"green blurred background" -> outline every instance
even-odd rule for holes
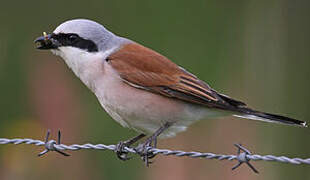
[[[0,9],[0,137],[26,137],[43,139],[47,129],[51,129],[55,138],[58,128],[63,132],[63,143],[97,143],[114,144],[135,135],[133,131],[123,128],[109,117],[100,106],[95,97],[73,74],[59,57],[55,57],[49,52],[37,51],[33,43],[34,39],[44,31],[51,32],[63,21],[75,18],[89,18],[102,24],[115,33],[132,39],[165,55],[206,81],[214,88],[243,101],[260,110],[282,114],[309,122],[310,92],[309,80],[310,76],[310,25],[309,20],[310,10],[310,1],[266,0],[257,1],[253,0],[221,1],[211,0],[199,1],[135,0],[129,1],[113,0],[63,1],[2,1]],[[71,153],[72,157],[63,157],[56,153],[51,153],[39,159],[36,155],[42,148],[28,145],[0,145],[0,180],[41,179],[170,179],[197,179],[310,179],[310,166],[265,162],[252,162],[261,174],[255,175],[246,165],[232,172],[231,168],[236,162],[223,162],[208,160],[158,156],[150,168],[146,168],[140,159],[136,156],[131,160],[126,162],[119,161],[112,152],[106,152],[87,150]],[[224,118],[215,120],[201,121],[195,124],[175,138],[160,140],[159,147],[182,150],[223,153],[236,153],[232,143],[242,143],[255,153],[262,154],[284,155],[292,157],[310,157],[310,133],[309,129],[230,118]]]

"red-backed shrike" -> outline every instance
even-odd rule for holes
[[[181,67],[177,65],[164,56],[131,40],[116,35],[109,31],[101,25],[91,20],[79,19],[64,22],[57,27],[53,33],[38,38],[34,41],[38,44],[38,49],[49,49],[55,54],[61,56],[69,67],[81,80],[97,97],[102,106],[111,117],[125,127],[131,128],[141,133],[140,135],[132,139],[119,144],[118,155],[122,159],[122,147],[130,145],[143,137],[147,134],[152,134],[144,143],[145,147],[149,145],[156,146],[156,142],[157,136],[164,137],[169,137],[173,136],[177,133],[185,130],[189,125],[198,120],[226,116],[230,115],[248,119],[302,126],[306,127],[306,122],[278,115],[258,111],[251,109],[244,103],[219,93],[210,87],[209,85]]]

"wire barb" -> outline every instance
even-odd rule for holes
[[[273,161],[284,163],[296,164],[305,164],[310,165],[310,158],[305,159],[299,158],[291,158],[284,156],[265,155],[251,154],[251,152],[239,144],[234,145],[238,148],[237,155],[230,155],[210,153],[194,152],[188,152],[177,150],[160,149],[149,147],[147,147],[147,152],[151,153],[155,155],[160,154],[166,156],[171,156],[171,155],[179,157],[201,158],[208,159],[227,160],[231,161],[234,160],[238,160],[238,164],[233,167],[233,170],[237,168],[245,162],[255,173],[259,173],[249,161],[252,160],[258,161],[259,160],[268,162]],[[106,150],[116,151],[118,145],[93,144],[88,144],[90,143],[80,145],[76,144],[69,145],[61,144],[60,140],[61,138],[61,134],[58,130],[58,141],[53,140],[49,140],[50,132],[48,129],[44,142],[40,140],[36,140],[27,138],[15,138],[11,139],[5,138],[0,138],[0,144],[12,144],[16,145],[23,144],[32,144],[38,146],[44,146],[46,149],[37,156],[42,156],[50,151],[55,151],[65,156],[69,156],[69,154],[64,153],[63,150],[68,150],[75,151],[83,149]],[[125,146],[122,151],[125,153],[130,153],[137,154],[136,148],[127,147]]]
[[[70,156],[70,155],[64,152],[63,152],[56,147],[55,144],[56,146],[56,141],[54,140],[50,140],[49,142],[50,130],[48,130],[45,138],[45,142],[44,147],[45,145],[45,150],[39,153],[38,156],[40,157],[44,155],[50,151],[55,151],[64,156]],[[58,138],[57,145],[58,145],[62,144],[60,143],[61,139],[61,133],[59,129],[58,132]]]
[[[235,170],[236,169],[244,163],[245,163],[254,171],[252,172],[259,173],[249,161],[251,160],[246,156],[251,155],[250,151],[245,148],[240,144],[233,144],[238,148],[237,155],[237,160],[239,161],[238,164],[233,167],[232,170]],[[242,150],[243,152],[240,151]]]

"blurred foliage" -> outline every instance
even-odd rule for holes
[[[64,1],[55,0],[51,1],[5,1],[1,3],[0,12],[1,28],[0,35],[0,137],[23,137],[42,138],[46,129],[51,128],[55,133],[58,128],[63,130],[65,143],[114,143],[135,135],[133,131],[123,128],[112,120],[102,109],[94,96],[73,74],[59,58],[48,53],[35,50],[33,40],[44,31],[51,32],[63,21],[75,18],[87,18],[99,22],[115,33],[129,38],[147,46],[165,55],[178,64],[193,72],[216,89],[231,96],[247,102],[250,106],[261,110],[278,113],[305,120],[310,118],[309,108],[310,104],[309,88],[310,66],[310,44],[309,1],[264,0],[260,1],[249,0],[225,1],[208,0],[186,1],[143,0],[129,1],[114,0]],[[231,164],[211,161],[171,158],[157,158],[151,168],[146,169],[137,157],[127,162],[120,162],[112,152],[87,151],[74,153],[72,157],[64,158],[52,153],[42,159],[35,156],[39,149],[25,145],[20,147],[12,146],[0,146],[0,179],[150,179],[275,179],[310,179],[309,166],[298,166],[266,162],[254,163],[262,173],[257,176],[244,167],[235,172],[230,171]],[[309,130],[300,128],[228,118],[200,122],[175,138],[161,141],[161,145],[176,149],[222,152],[234,152],[232,143],[241,142],[258,153],[304,157],[309,157],[310,146],[307,141],[310,137]]]

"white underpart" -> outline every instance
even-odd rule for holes
[[[100,74],[102,73],[103,64],[105,60],[116,48],[111,48],[111,49],[104,52],[90,53],[84,50],[79,49],[74,47],[67,46],[65,47],[59,47],[59,50],[51,50],[54,54],[62,57],[68,66],[75,74],[77,76],[81,79],[81,81],[93,91],[95,90],[96,86],[94,83],[96,79],[100,78]]]
[[[112,48],[109,50],[104,52],[90,53],[86,51],[73,47],[60,47],[59,50],[52,50],[53,54],[57,55],[63,58],[68,66],[75,74],[89,89],[93,91],[98,98],[99,101],[103,107],[109,114],[112,118],[119,122],[123,126],[128,127],[129,125],[117,114],[113,108],[110,108],[109,103],[106,99],[104,94],[106,94],[106,86],[104,85],[107,78],[104,75],[104,65],[105,59],[117,48]]]

